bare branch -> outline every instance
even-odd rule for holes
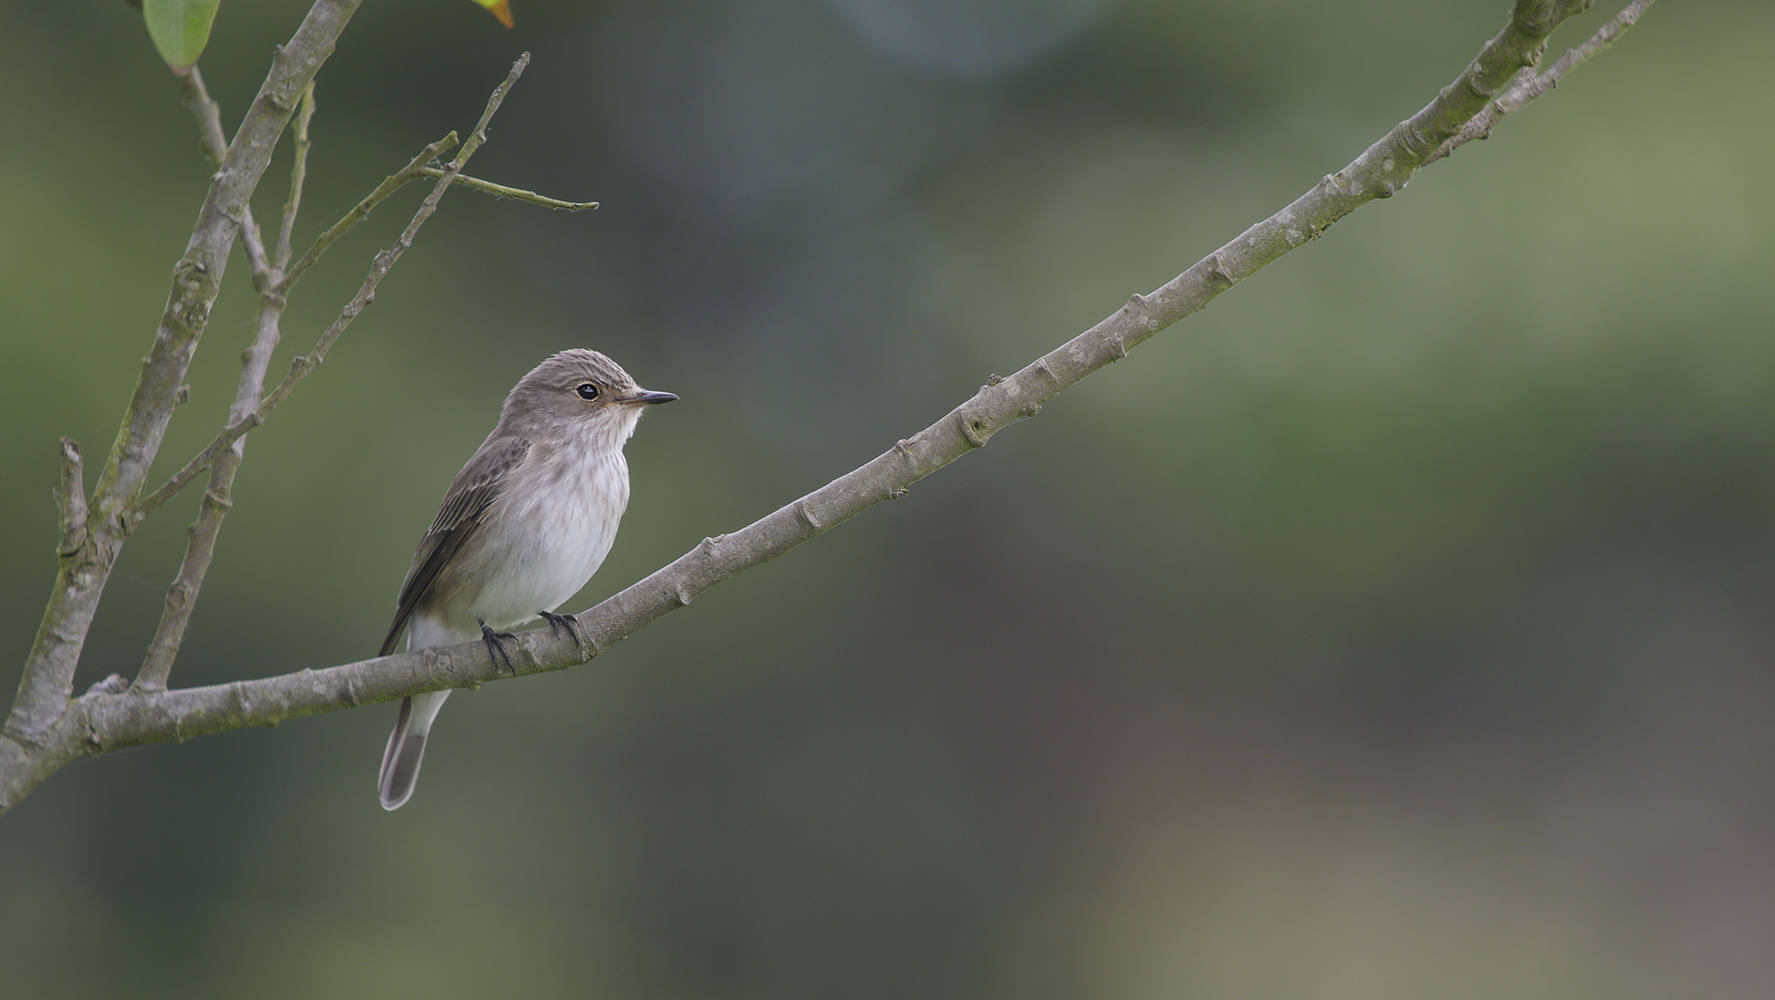
[[[466,175],[459,175],[455,183],[460,186],[477,190],[502,198],[519,200],[556,210],[574,212],[585,210],[594,210],[600,207],[598,202],[571,202],[544,196],[532,191],[514,188]],[[437,178],[442,176],[445,171],[427,166],[419,171],[421,176]]]
[[[281,291],[285,294],[333,243],[370,214],[377,205],[418,176],[425,165],[457,145],[457,133],[453,130],[444,138],[426,147],[403,167],[388,177],[335,224],[320,235],[302,257],[283,278]]]
[[[200,149],[214,166],[221,167],[227,155],[228,145],[220,119],[220,107],[209,94],[199,67],[193,66],[180,80],[182,102],[195,116],[199,125]],[[242,206],[240,217],[240,236],[256,288],[269,278],[269,266],[250,202]]]
[[[126,515],[158,452],[199,339],[205,327],[250,200],[301,93],[333,51],[336,40],[362,0],[316,0],[289,42],[277,50],[270,70],[214,176],[184,253],[174,268],[168,299],[121,425],[90,502],[87,543],[76,557],[64,558],[26,662],[1,742],[30,747],[64,715],[84,641],[120,549],[134,524]],[[0,748],[0,760],[13,754],[12,749]]]
[[[365,218],[378,204],[410,182],[421,177],[442,179],[448,171],[428,165],[456,146],[457,133],[451,132],[448,136],[424,149],[405,166],[388,177],[335,224],[317,238],[311,247],[283,278],[281,292],[286,293],[332,244]],[[575,211],[598,208],[598,203],[569,202],[459,174],[454,183],[500,196],[524,201],[559,210]],[[286,264],[289,251],[286,234],[280,234],[280,251]],[[306,138],[298,139],[298,149],[305,149]]]
[[[1476,139],[1485,139],[1498,122],[1557,85],[1564,76],[1584,62],[1608,48],[1631,27],[1655,0],[1634,0],[1583,44],[1567,51],[1548,69],[1538,74],[1528,67],[1518,74],[1508,89],[1468,121],[1457,134],[1447,140],[1426,160],[1426,164],[1446,156],[1458,147]]]
[[[1575,5],[1520,1],[1509,26],[1483,48],[1478,59],[1430,105],[1388,133],[1349,165],[1147,296],[1136,295],[1120,310],[1006,379],[995,379],[936,423],[895,445],[872,461],[732,534],[706,539],[690,552],[579,616],[584,644],[540,628],[519,636],[513,671],[491,660],[480,642],[422,649],[350,664],[216,686],[153,693],[125,692],[109,679],[79,698],[28,754],[0,741],[0,809],[8,808],[56,768],[80,755],[243,728],[420,693],[564,668],[584,662],[652,621],[686,604],[711,587],[796,546],[886,499],[903,496],[911,484],[980,446],[1002,427],[1036,414],[1048,399],[1204,305],[1238,281],[1302,244],[1369,200],[1392,195],[1522,67],[1538,59],[1546,36]]]
[[[371,194],[357,204],[336,224],[320,236],[294,268],[265,284],[264,293],[285,300],[291,287],[305,269],[313,264],[330,245],[368,215],[382,200],[418,176],[420,165],[431,161],[436,155],[457,145],[457,134],[453,131],[444,138],[426,147],[404,167],[384,180]],[[130,516],[139,521],[177,493],[213,464],[237,440],[264,420],[264,416],[250,406],[244,414],[231,414],[229,423],[215,439],[156,489],[136,502]],[[378,283],[380,279],[374,266],[371,275]],[[331,341],[323,335],[324,344],[330,347]],[[303,359],[297,358],[298,369]]]
[[[511,87],[529,64],[530,54],[526,52],[515,63],[506,80],[495,89],[476,127],[393,246],[377,255],[359,291],[321,336],[310,353],[293,358],[291,372],[263,398],[252,412],[230,423],[216,439],[150,495],[138,502],[130,516],[140,519],[174,495],[212,463],[241,436],[264,421],[324,359],[326,352],[362,310],[374,301],[376,287],[411,244],[420,227],[434,213],[441,197],[476,150],[485,142],[485,129]],[[398,172],[376,190],[399,189]],[[296,273],[294,269],[278,290],[285,291]],[[447,140],[453,142],[454,132]]]
[[[312,145],[309,135],[309,126],[316,109],[314,84],[312,80],[302,94],[302,101],[294,122],[294,141],[292,173],[288,197],[283,210],[276,249],[275,267],[280,271],[287,268],[292,255],[291,238],[295,221],[298,214],[305,180],[307,156]],[[275,284],[282,285],[281,275]]]
[[[134,684],[145,690],[161,690],[165,686],[212,558],[223,518],[232,507],[232,483],[244,455],[245,437],[241,436],[216,458],[196,521],[188,528],[188,545],[178,573],[168,590],[162,615]],[[260,400],[269,360],[280,339],[280,319],[287,300],[278,287],[291,253],[289,237],[298,213],[306,172],[306,159],[310,146],[308,128],[314,112],[313,85],[310,81],[292,125],[295,142],[290,188],[282,214],[275,261],[266,261],[261,245],[255,258],[250,250],[255,285],[261,292],[254,342],[242,356],[242,371],[228,421],[233,424],[252,411]],[[259,246],[259,233],[242,229],[247,247]],[[195,85],[204,100],[193,105],[214,108],[199,78]]]
[[[58,555],[66,557],[77,554],[86,543],[88,510],[85,489],[82,457],[77,442],[64,437],[59,443],[62,460],[62,472],[60,490],[60,537],[57,549]]]

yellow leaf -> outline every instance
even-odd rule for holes
[[[508,0],[474,0],[479,4],[489,10],[499,21],[502,25],[509,29],[514,27],[514,23]]]

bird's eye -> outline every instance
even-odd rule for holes
[[[581,384],[577,387],[577,393],[581,398],[589,401],[597,399],[600,394],[599,388],[594,384],[589,382]]]

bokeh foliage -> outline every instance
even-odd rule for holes
[[[1661,4],[1613,51],[1389,202],[1372,205],[895,503],[713,591],[585,668],[453,699],[414,803],[384,815],[370,789],[392,710],[369,709],[80,763],[0,821],[0,963],[8,995],[379,997],[570,993],[632,997],[1757,997],[1775,971],[1771,622],[1775,434],[1770,162],[1775,16],[1764,4]],[[483,177],[605,206],[574,217],[456,192],[325,366],[254,436],[175,683],[196,684],[343,662],[373,653],[415,540],[514,379],[552,349],[591,345],[684,401],[650,416],[629,449],[636,493],[615,552],[576,607],[849,468],[1270,213],[1425,102],[1501,23],[1505,3],[796,0],[644,4],[526,1],[510,34],[466,4],[368,3],[321,76],[305,230],[312,233],[427,141],[469,123],[519,48],[537,55],[475,164]],[[207,178],[189,114],[129,8],[84,0],[0,12],[0,421],[0,686],[10,690],[53,575],[55,438],[108,447]],[[138,664],[197,496],[157,514],[125,554],[87,648],[82,684]],[[225,414],[252,307],[240,286],[223,293],[163,454],[168,469],[207,441]],[[303,4],[230,4],[202,64],[232,122]],[[285,357],[310,343],[405,217],[393,203],[304,281],[286,319]],[[258,208],[272,219],[282,178],[274,165]],[[1570,45],[1610,11],[1596,10],[1555,40]]]

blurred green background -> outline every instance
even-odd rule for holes
[[[0,821],[0,994],[10,997],[1240,998],[1763,997],[1775,972],[1775,619],[1775,250],[1774,7],[1661,3],[1618,46],[1496,132],[1356,215],[910,493],[644,630],[586,668],[458,695],[442,718],[413,804],[385,815],[371,788],[394,708],[381,706],[74,764]],[[472,172],[605,207],[576,217],[456,191],[326,363],[250,442],[229,520],[173,681],[202,684],[356,660],[375,652],[415,541],[516,378],[552,350],[589,345],[684,401],[652,413],[629,448],[635,492],[619,543],[575,609],[862,462],[1274,211],[1427,101],[1504,21],[1507,2],[1048,0],[517,1],[510,34],[469,2],[367,2],[320,78],[304,239],[429,140],[470,124],[518,51],[536,53]],[[53,575],[57,437],[107,450],[207,181],[192,122],[132,11],[115,0],[7,1],[0,19],[0,690],[11,691]],[[138,666],[198,498],[194,489],[149,522],[124,555],[86,648],[80,685]],[[170,472],[220,425],[252,318],[237,255],[158,466]],[[229,0],[202,64],[232,126],[305,4]],[[410,190],[336,248],[294,296],[280,359],[308,348],[419,200]],[[256,202],[263,220],[282,202],[286,149]],[[1598,8],[1554,39],[1574,45],[1612,11]]]

